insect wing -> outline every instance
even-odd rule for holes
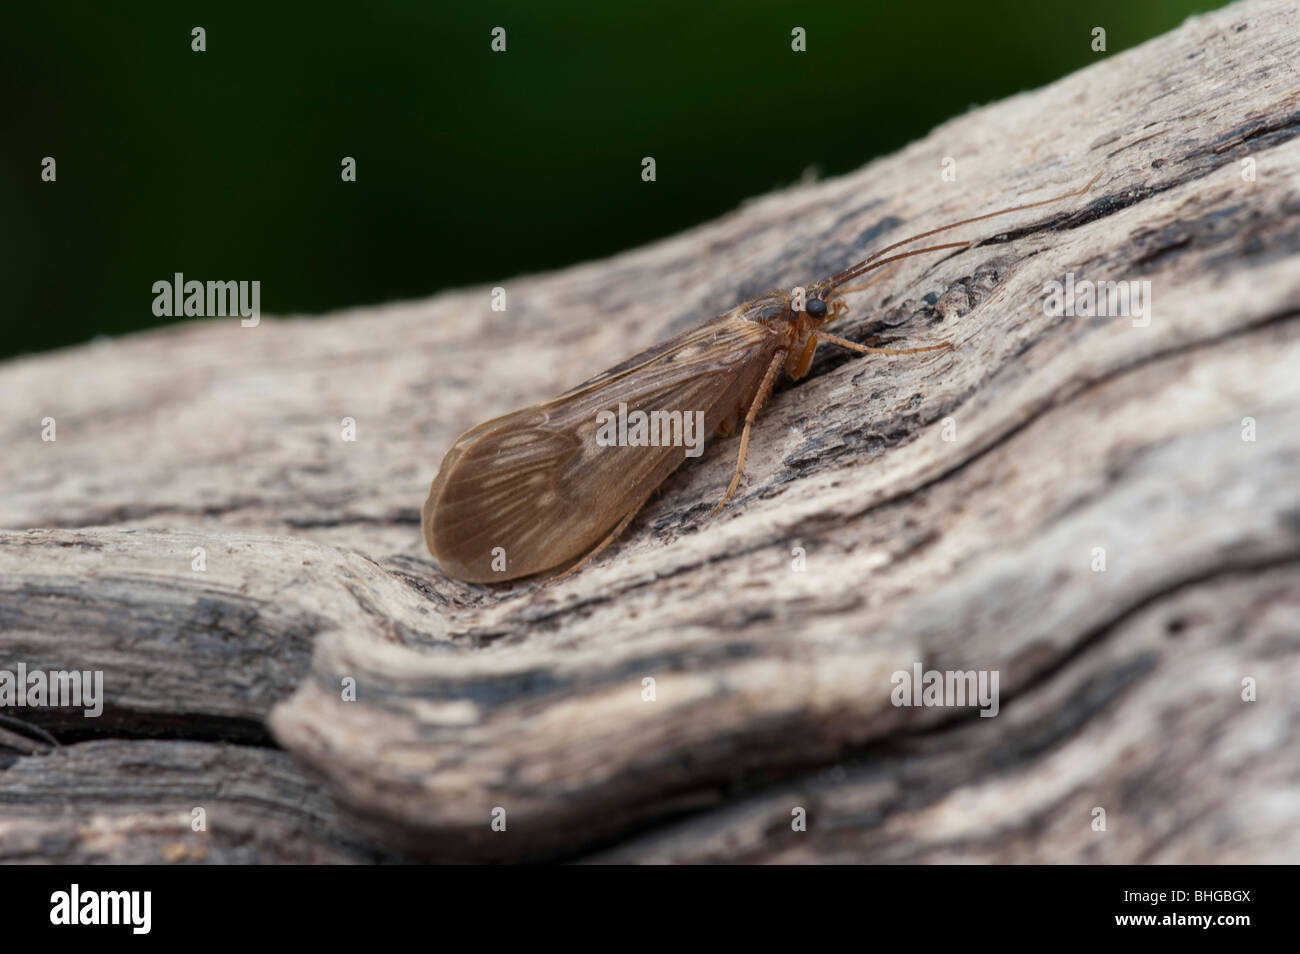
[[[555,399],[491,420],[466,432],[447,453],[423,510],[424,534],[430,550],[448,574],[472,582],[500,581],[558,568],[588,552],[684,460],[688,447],[611,445],[597,441],[599,412],[678,411],[684,429],[687,416],[703,411],[704,425],[696,436],[701,442],[723,416],[734,413],[736,387],[747,388],[770,360],[774,347],[769,331],[755,323],[725,315],[623,363]]]

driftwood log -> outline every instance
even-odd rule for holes
[[[1240,2],[1041,89],[969,113],[848,177],[774,193],[682,236],[598,263],[506,282],[508,311],[493,312],[486,287],[313,319],[208,320],[11,362],[0,368],[5,456],[0,466],[0,669],[103,671],[106,703],[98,719],[64,708],[8,708],[0,725],[0,861],[332,861],[425,860],[1214,862],[1300,860],[1300,41],[1297,3]],[[914,259],[856,299],[840,334],[918,344],[948,337],[954,350],[900,359],[823,353],[808,379],[781,388],[757,423],[741,492],[718,518],[705,520],[734,467],[735,441],[719,441],[667,481],[615,546],[561,585],[469,586],[442,576],[420,540],[419,509],[443,452],[467,426],[547,397],[762,290],[813,281],[906,234],[1079,186],[1101,171],[1089,196],[957,233],[983,241],[948,257]],[[995,671],[1001,711],[893,706],[891,673],[924,669]],[[1044,289],[1074,280],[1151,282],[1151,321],[1049,315]]]

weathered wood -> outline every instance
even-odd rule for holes
[[[388,860],[392,857],[360,842],[341,826],[330,800],[286,752],[262,748],[197,742],[103,740],[50,749],[13,761],[0,757],[0,862],[93,863],[350,863]]]
[[[1300,653],[1300,85],[1296,5],[1245,1],[1036,91],[969,113],[848,177],[764,197],[712,225],[608,261],[506,283],[509,311],[492,313],[485,288],[319,319],[196,324],[13,362],[0,369],[5,455],[0,473],[0,665],[104,670],[108,704],[99,720],[34,708],[18,714],[65,740],[111,737],[52,750],[10,738],[17,759],[0,771],[0,853],[13,859],[41,854],[23,830],[70,832],[53,790],[93,807],[104,790],[63,763],[103,744],[108,766],[188,745],[223,758],[159,771],[195,800],[230,772],[261,792],[298,764],[326,781],[337,806],[243,814],[246,831],[267,825],[245,854],[213,846],[207,860],[364,859],[362,845],[427,859],[762,860],[1200,861],[1296,859],[1300,750],[1288,745]],[[422,547],[418,511],[442,452],[468,425],[556,393],[630,354],[768,287],[809,282],[907,234],[1080,185],[1100,169],[1103,178],[1087,199],[959,233],[985,242],[940,260],[915,260],[857,299],[839,334],[955,343],[953,351],[893,360],[824,353],[806,380],[780,390],[756,426],[742,490],[718,519],[705,520],[734,467],[735,442],[719,442],[669,480],[614,548],[562,585],[469,586],[443,577]],[[997,670],[1001,714],[893,706],[890,675],[921,662],[926,669]],[[1043,285],[1070,272],[1079,280],[1152,282],[1151,323],[1045,315]],[[115,824],[145,834],[141,850],[67,843],[60,858],[166,858],[146,772],[137,779]],[[957,182],[939,180],[942,157],[957,158]],[[794,807],[808,809],[808,832],[790,831]],[[57,419],[57,442],[39,440],[43,417]],[[356,419],[357,441],[339,440],[341,418]],[[1259,701],[1242,702],[1242,679],[1257,680]],[[490,830],[494,808],[506,809],[507,831]],[[1095,807],[1107,810],[1107,832],[1091,830]]]
[[[1296,760],[1284,754],[1300,721],[1296,619],[1300,618],[1300,577],[1293,564],[1260,571],[1244,568],[1184,586],[1134,611],[1080,646],[1080,655],[1017,693],[999,719],[975,720],[890,738],[827,771],[806,776],[596,855],[598,862],[878,862],[1053,863],[1067,860],[1094,863],[1293,863],[1300,854],[1300,827],[1294,824],[1300,776]],[[1238,673],[1249,673],[1275,697],[1269,705],[1243,703],[1234,692]],[[1089,824],[1096,806],[1107,809],[1107,831],[1094,831]],[[808,815],[807,833],[791,831],[792,812],[801,807]]]

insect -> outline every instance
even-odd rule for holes
[[[446,454],[422,510],[422,528],[427,547],[447,575],[469,582],[505,581],[543,573],[559,573],[552,582],[577,571],[616,539],[663,481],[681,465],[691,450],[682,439],[690,422],[702,423],[702,433],[728,436],[742,426],[734,477],[710,517],[734,495],[742,475],[752,426],[782,370],[796,381],[807,374],[819,344],[830,344],[869,355],[905,355],[950,348],[950,342],[904,349],[870,348],[822,330],[849,310],[839,297],[867,286],[847,284],[868,272],[914,255],[969,247],[973,242],[950,242],[891,255],[887,254],[928,236],[982,220],[1086,194],[1101,173],[1080,190],[944,225],[889,245],[835,275],[800,290],[769,293],[742,304],[692,330],[637,355],[556,398],[482,423],[461,435]]]

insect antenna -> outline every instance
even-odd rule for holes
[[[835,288],[869,270],[885,263],[895,261],[904,256],[900,255],[877,261],[884,254],[920,239],[948,230],[984,220],[1053,203],[1085,194],[1103,174],[1099,171],[1085,186],[1080,189],[1050,198],[1016,206],[962,220],[917,234],[880,249],[861,261],[831,278],[828,283],[830,288]],[[956,246],[942,245],[916,251],[912,254]],[[957,243],[967,247],[974,242]]]
[[[829,282],[828,290],[838,287],[842,282],[858,276],[866,272],[898,261],[913,256],[942,250],[966,248],[972,245],[974,241],[964,241],[960,242],[949,243],[908,251],[877,260],[868,259],[833,277]]]

